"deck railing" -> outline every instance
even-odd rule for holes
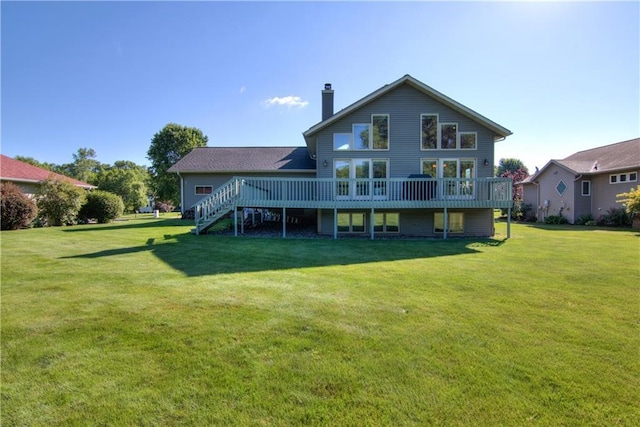
[[[194,205],[196,224],[206,223],[214,220],[235,207],[294,208],[446,208],[508,208],[512,206],[512,180],[508,178],[403,178],[377,179],[320,179],[264,177],[234,177]]]

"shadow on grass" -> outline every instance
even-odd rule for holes
[[[149,228],[184,226],[193,226],[193,221],[183,220],[179,218],[163,218],[157,219],[141,217],[139,218],[117,220],[111,223],[105,224],[100,224],[80,225],[67,228],[61,231],[70,233],[103,231]]]
[[[478,253],[481,247],[498,246],[505,241],[488,239],[404,240],[325,239],[239,238],[224,236],[197,236],[190,234],[167,234],[159,238],[149,238],[144,244],[66,257],[72,258],[96,259],[105,257],[124,256],[144,252],[151,252],[165,263],[189,276],[195,276],[319,267],[417,259]]]

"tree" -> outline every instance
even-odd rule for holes
[[[635,189],[631,189],[628,193],[621,193],[616,195],[617,199],[616,202],[622,204],[625,208],[626,212],[634,218],[640,215],[640,184]]]
[[[60,166],[61,172],[63,174],[81,181],[94,184],[96,176],[100,169],[101,165],[96,159],[95,161],[96,154],[95,150],[88,148],[79,148],[76,153],[72,155],[74,160],[73,163],[67,164]]]
[[[28,227],[36,217],[37,213],[37,207],[34,201],[20,191],[18,187],[11,182],[1,183],[0,190],[0,196],[1,204],[0,208],[1,222],[0,230],[14,230]]]
[[[529,173],[527,168],[521,160],[514,158],[501,158],[496,172],[496,176],[502,176],[506,172],[510,172],[514,173],[519,170],[523,170],[527,177]]]
[[[107,223],[121,216],[124,210],[124,205],[121,197],[115,194],[106,191],[94,190],[87,194],[86,201],[81,208],[78,215],[85,220],[96,219],[98,223]]]
[[[152,179],[152,189],[155,194],[156,200],[169,201],[176,205],[180,202],[179,180],[177,174],[166,172],[170,167],[196,147],[202,147],[207,145],[208,139],[199,129],[180,125],[173,123],[168,123],[160,132],[156,133],[152,139],[150,147],[147,153],[147,157],[151,161],[150,172]]]
[[[15,156],[15,159],[32,165],[44,169],[48,170],[52,172],[60,173],[60,166],[52,163],[40,162],[35,159],[31,157],[19,156]]]
[[[46,220],[49,225],[70,225],[76,223],[77,215],[85,199],[85,190],[75,186],[69,182],[56,180],[49,178],[40,185],[36,193],[37,206],[41,216]]]
[[[133,212],[142,206],[147,205],[149,174],[148,170],[144,166],[140,166],[130,161],[116,161],[113,166],[103,166],[96,177],[95,184],[102,190],[110,192],[118,195],[123,199],[125,212]]]

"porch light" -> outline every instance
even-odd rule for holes
[[[328,164],[327,160],[324,160],[323,163],[323,167],[327,167],[328,165]]]
[[[484,159],[484,166],[488,166],[489,164],[489,163],[488,159]]]

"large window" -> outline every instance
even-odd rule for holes
[[[399,213],[374,213],[374,232],[399,233]]]
[[[421,134],[422,144],[421,146],[423,150],[433,150],[438,149],[438,114],[421,114]]]
[[[352,125],[352,133],[336,133],[333,135],[334,143],[333,141],[334,150],[389,150],[389,115],[385,114],[372,114],[370,123],[357,123]]]
[[[384,181],[388,176],[388,160],[384,159],[336,159],[334,162],[334,175],[337,180],[336,185],[336,195],[342,198],[358,198],[362,199],[377,198],[386,198],[387,194],[386,182]]]
[[[468,158],[432,159],[421,159],[421,169],[423,174],[428,174],[434,178],[456,178],[444,182],[442,186],[441,195],[448,197],[453,197],[468,198],[474,195],[474,179],[476,176],[476,159]]]
[[[337,222],[337,232],[361,233],[365,232],[365,213],[338,213]]]
[[[478,141],[477,132],[463,132],[459,131],[457,123],[440,123],[438,114],[428,113],[420,114],[421,146],[421,150],[452,150],[456,149],[467,150],[476,150]]]
[[[591,181],[582,181],[581,184],[581,195],[584,196],[590,196],[591,190],[590,192],[591,185]]]
[[[448,221],[447,228],[448,233],[464,233],[464,214],[460,212],[449,212],[447,216]],[[436,233],[440,233],[444,232],[445,227],[444,222],[444,213],[440,212],[436,212],[434,215],[434,230]]]

